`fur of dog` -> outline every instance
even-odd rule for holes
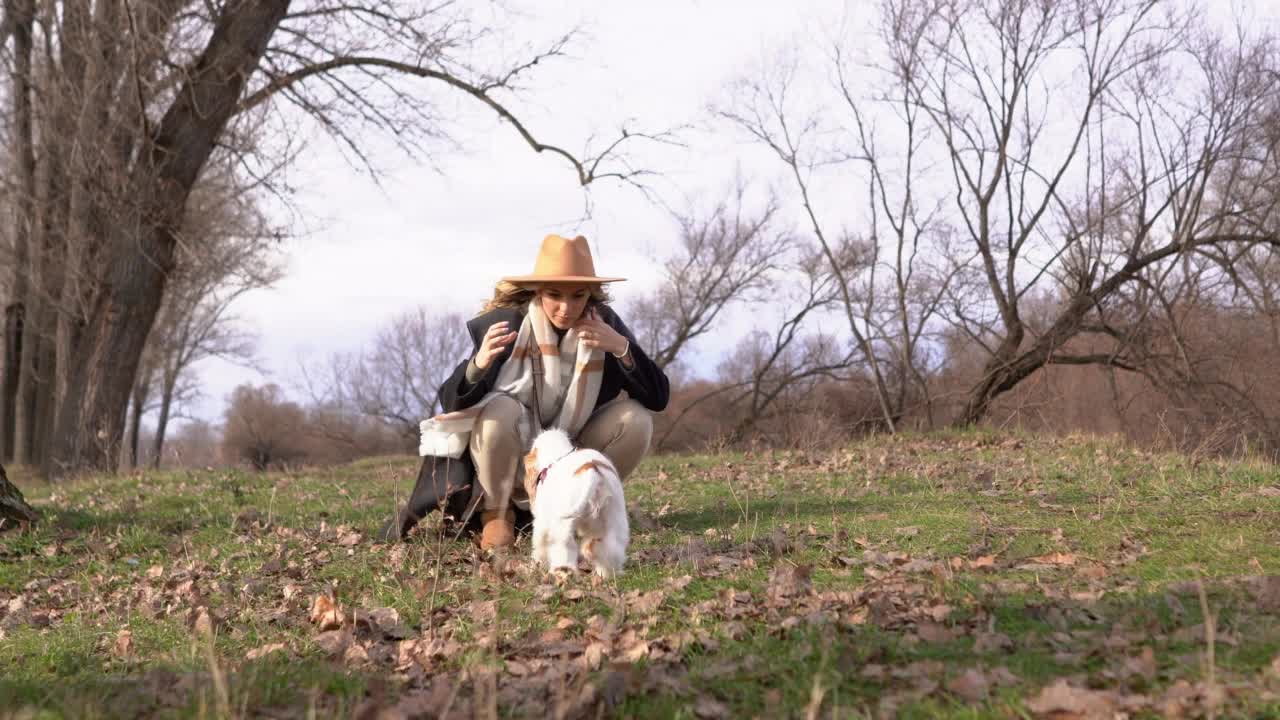
[[[592,564],[595,574],[603,579],[610,579],[622,571],[629,539],[629,526],[620,476],[613,464],[606,456],[595,450],[575,448],[565,432],[553,429],[540,433],[526,457],[524,481],[533,515],[533,560],[551,570],[565,569],[577,570],[579,552]]]

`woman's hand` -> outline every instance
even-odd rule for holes
[[[575,325],[583,344],[589,348],[598,349],[612,354],[619,357],[629,349],[629,341],[605,322],[599,319],[594,310],[590,310]]]
[[[517,338],[517,332],[507,332],[508,322],[502,321],[490,326],[481,342],[474,359],[477,368],[483,370],[487,368],[506,346],[511,344]]]

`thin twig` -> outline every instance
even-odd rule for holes
[[[1216,620],[1209,607],[1205,590],[1201,580],[1197,580],[1196,584],[1203,618],[1203,623],[1206,648],[1206,667],[1207,683],[1209,694],[1207,700],[1209,720],[1214,720],[1217,711],[1216,680]]]

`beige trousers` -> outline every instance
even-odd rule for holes
[[[503,509],[513,502],[527,508],[527,496],[517,474],[523,472],[522,457],[524,450],[516,429],[522,410],[521,404],[513,398],[502,396],[488,402],[478,417],[470,438],[470,451],[475,467],[477,479],[485,494],[484,510]],[[635,400],[627,398],[613,401],[600,408],[590,417],[575,441],[580,446],[600,451],[613,462],[622,478],[626,478],[637,466],[647,451],[652,436],[653,424],[651,413]]]

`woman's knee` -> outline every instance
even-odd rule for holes
[[[515,399],[505,396],[498,396],[490,400],[482,409],[476,420],[471,439],[473,448],[486,448],[498,445],[519,444],[518,426],[523,408]]]
[[[652,414],[635,400],[627,399],[618,402],[592,421],[582,434],[581,442],[586,446],[603,452],[613,461],[622,477],[626,477],[634,470],[648,450],[653,431]]]
[[[634,444],[641,448],[641,452],[646,451],[652,438],[654,424],[652,414],[637,401],[629,399],[622,402],[623,406],[620,410],[618,422],[623,431],[619,441],[625,441],[629,444]]]

